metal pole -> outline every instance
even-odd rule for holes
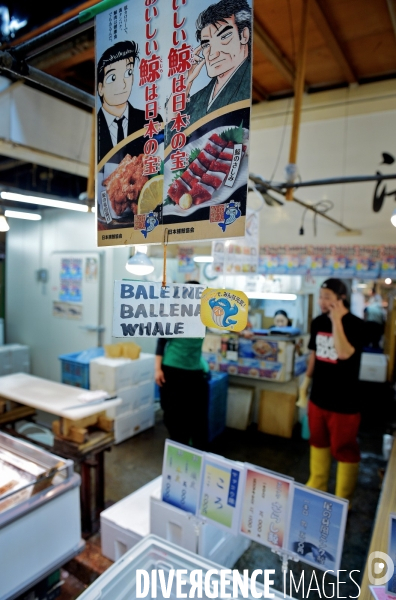
[[[319,180],[312,180],[300,182],[288,183],[283,183],[279,185],[279,189],[283,188],[295,188],[316,186],[323,185],[328,185],[350,183],[356,183],[396,179],[396,174],[387,175],[381,174],[375,174],[377,175],[359,176],[342,177],[336,178],[331,178]]]
[[[94,108],[95,104],[95,100],[93,95],[87,93],[40,70],[30,66],[23,62],[19,62],[7,51],[0,52],[0,70],[7,71],[18,78],[32,81],[59,93],[90,108]]]
[[[13,47],[9,50],[10,54],[19,60],[30,58],[54,46],[59,44],[84,31],[91,28],[94,24],[94,18],[84,23],[80,23],[79,16],[73,18],[43,33],[32,39]]]

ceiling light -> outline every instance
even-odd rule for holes
[[[136,252],[133,257],[129,258],[125,266],[126,270],[134,275],[138,275],[142,276],[150,274],[154,271],[154,266],[151,260],[147,256],[147,255],[141,252]]]
[[[5,217],[21,219],[37,221],[42,219],[41,215],[35,213],[27,212],[23,212],[10,210],[6,209],[4,215],[5,213]]]
[[[135,252],[138,253],[147,254],[148,250],[148,246],[146,245],[135,245]]]
[[[395,209],[392,214],[391,219],[390,219],[393,226],[396,227],[396,209]]]
[[[385,284],[390,285],[392,283],[392,279],[390,278],[386,278],[385,280]]]
[[[289,293],[282,293],[260,292],[245,292],[246,296],[251,299],[279,300],[293,301],[297,299],[297,295]]]
[[[10,229],[6,219],[4,215],[0,215],[0,232],[5,232],[9,230]]]
[[[202,256],[198,256],[194,257],[194,262],[201,263],[212,263],[214,260],[213,256],[203,255]]]
[[[12,192],[2,191],[0,195],[3,200],[7,200],[21,202],[25,203],[57,208],[61,208],[65,209],[78,211],[83,212],[88,212],[89,209],[87,205],[77,203],[45,198],[21,194],[16,193]]]

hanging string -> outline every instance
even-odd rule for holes
[[[163,274],[162,287],[166,287],[166,266],[167,254],[168,234],[168,228],[165,228],[164,233],[164,243],[163,266]]]

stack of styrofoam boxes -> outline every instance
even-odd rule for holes
[[[122,404],[107,411],[107,415],[114,420],[114,435],[116,444],[154,425],[154,375],[155,355],[141,353],[139,359],[133,360],[125,358],[115,358],[99,357],[90,361],[90,390],[103,390],[122,399]]]
[[[162,477],[160,476],[104,511],[100,514],[101,524],[101,538],[103,555],[114,561],[118,559],[149,533],[153,533],[166,540],[226,567],[230,568],[250,546],[249,539],[241,535],[236,535],[226,532],[211,524],[198,519],[193,515],[166,503],[161,500]]]
[[[150,482],[105,510],[100,515],[102,554],[111,560],[116,561],[143,538],[150,533],[150,496],[160,499],[161,493],[162,476],[160,476]]]
[[[21,372],[28,373],[30,372],[30,368],[29,347],[24,345],[16,344],[7,344],[0,346],[0,376]]]

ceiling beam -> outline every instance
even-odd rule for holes
[[[294,85],[295,72],[292,65],[273,40],[264,28],[259,22],[256,17],[254,20],[254,43],[260,51],[276,68],[282,75],[285,80],[293,85]]]
[[[46,66],[41,64],[40,67],[48,73],[56,76],[60,78],[60,73],[61,74],[75,66],[87,61],[94,61],[95,57],[95,48],[92,42],[92,46],[79,51],[73,51],[73,53],[66,56],[57,61],[56,57],[51,65]]]
[[[318,0],[314,0],[311,6],[311,15],[319,31],[328,47],[341,68],[346,78],[349,83],[357,83],[357,78],[349,62],[341,45],[329,23],[327,17],[326,17]]]
[[[387,0],[387,3],[390,16],[395,36],[396,38],[396,0]]]

